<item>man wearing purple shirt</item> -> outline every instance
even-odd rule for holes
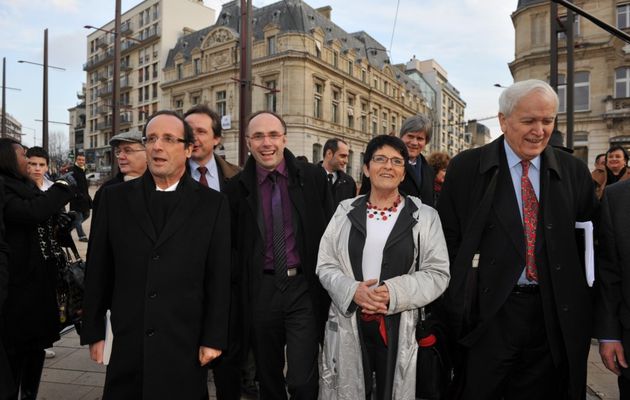
[[[252,115],[248,121],[247,143],[251,153],[242,172],[229,181],[225,192],[228,196],[231,208],[234,246],[243,289],[243,314],[244,336],[253,346],[262,399],[286,399],[287,388],[292,399],[316,399],[318,392],[317,355],[330,300],[318,281],[315,270],[319,242],[332,212],[332,198],[323,170],[313,165],[297,161],[292,153],[285,148],[287,140],[285,123],[279,115],[262,110]],[[286,380],[283,373],[285,365],[285,347],[288,366]]]

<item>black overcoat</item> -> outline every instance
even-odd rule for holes
[[[84,170],[75,164],[70,169],[76,182],[76,187],[74,188],[76,195],[70,202],[70,210],[74,211],[78,211],[86,215],[92,207],[92,200],[89,194],[89,185]]]
[[[455,261],[465,230],[478,207],[494,172],[498,169],[496,188],[488,215],[484,218],[478,248],[480,256],[478,267],[478,282],[476,290],[478,318],[476,325],[461,338],[460,343],[471,347],[485,331],[485,327],[503,305],[518,280],[525,262],[525,243],[522,224],[504,150],[504,138],[502,136],[490,144],[461,153],[453,159],[449,165],[438,208],[440,214],[451,261],[451,280],[446,293],[446,303],[449,309],[451,326],[457,331],[461,328],[465,290],[473,259]],[[567,360],[571,398],[583,398],[585,393],[587,356],[590,346],[593,304],[575,237],[575,222],[592,220],[596,206],[596,200],[588,169],[584,163],[567,153],[549,146],[541,153],[539,233],[543,236],[546,251],[537,262],[545,322],[550,348],[555,360]]]
[[[207,369],[199,366],[198,354],[200,345],[225,350],[227,345],[230,286],[230,232],[228,203],[222,194],[202,186],[185,173],[178,185],[179,199],[177,205],[168,217],[160,234],[156,234],[144,194],[156,189],[149,171],[142,178],[105,188],[102,193],[88,250],[82,343],[89,344],[105,339],[104,314],[110,308],[114,338],[111,358],[108,366],[104,394],[104,399],[199,399],[206,393]]]
[[[320,240],[333,212],[333,202],[324,171],[315,165],[297,161],[291,152],[285,149],[284,154],[289,177],[288,191],[292,202],[293,218],[302,270],[309,284],[312,301],[317,314],[318,325],[321,329],[320,335],[323,340],[323,330],[331,300],[321,285],[315,271]],[[260,207],[255,160],[250,156],[245,165],[244,170],[229,181],[225,191],[229,199],[232,217],[233,241],[243,292],[242,304],[244,312],[244,339],[247,340],[252,318],[253,307],[252,300],[257,298],[263,271],[264,247],[264,223]]]
[[[609,186],[605,188],[601,206],[596,275],[596,320],[594,337],[600,339],[621,340],[624,348],[627,360],[630,348],[630,273],[630,214],[629,210],[630,202],[630,179]],[[625,377],[630,377],[630,372],[627,368],[622,370]]]
[[[10,250],[8,262],[9,270],[8,295],[1,313],[4,325],[3,337],[5,349],[44,348],[51,347],[54,342],[59,339],[60,323],[56,295],[58,259],[52,258],[45,260],[41,250],[37,232],[39,224],[45,223],[49,218],[57,214],[62,207],[74,196],[69,187],[61,184],[55,184],[43,193],[30,181],[4,176],[4,189],[5,195],[4,218],[6,233],[5,238]]]

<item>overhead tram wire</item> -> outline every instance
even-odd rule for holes
[[[395,32],[396,27],[397,23],[397,19],[399,11],[400,1],[400,0],[397,1],[397,5],[394,22],[392,30],[392,33],[390,41],[389,52],[389,56],[391,60],[392,57],[392,49]]]

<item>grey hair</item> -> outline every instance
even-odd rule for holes
[[[537,91],[542,93],[548,98],[553,100],[555,104],[555,114],[558,111],[559,101],[557,94],[549,84],[541,80],[533,79],[521,81],[513,84],[502,92],[499,99],[499,112],[505,116],[509,116],[518,102],[524,97],[532,92]]]
[[[404,136],[406,133],[413,132],[424,132],[426,137],[426,143],[429,143],[431,139],[431,121],[425,116],[421,114],[417,114],[406,119],[403,121],[400,131],[400,137]]]

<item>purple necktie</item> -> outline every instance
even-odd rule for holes
[[[282,200],[280,188],[277,182],[278,176],[278,171],[273,171],[268,176],[272,184],[271,204],[272,210],[273,232],[273,245],[274,265],[276,281],[276,286],[281,292],[285,291],[288,285],[287,264],[286,245],[285,241]]]

